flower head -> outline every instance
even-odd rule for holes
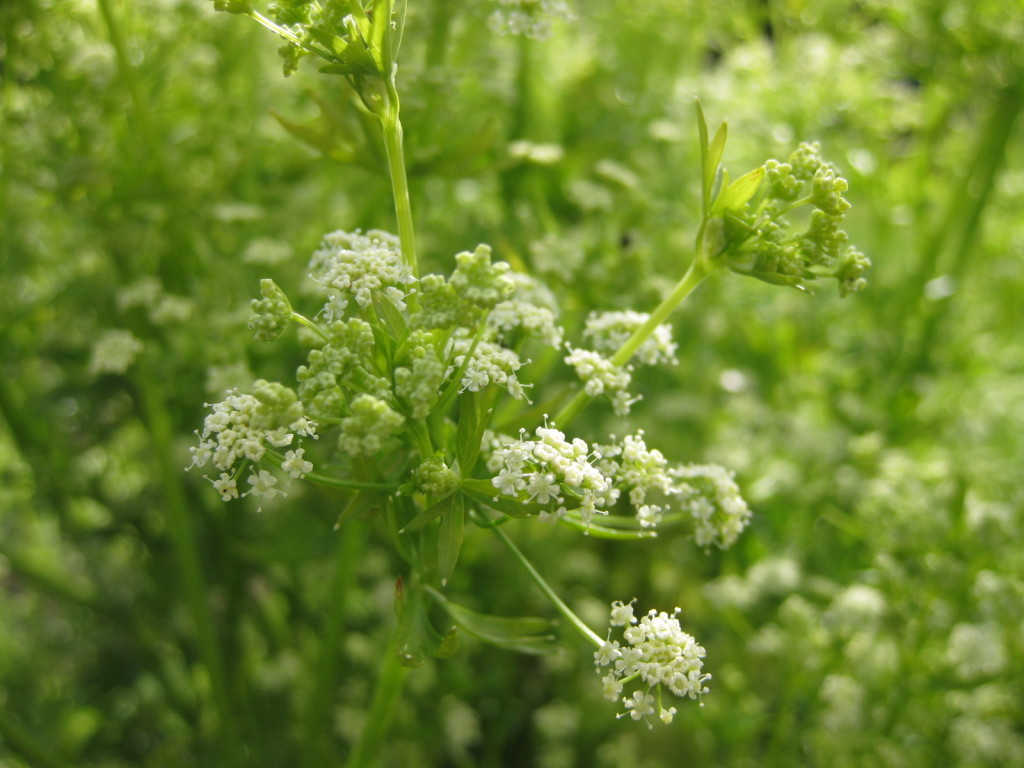
[[[611,627],[625,627],[623,635],[626,645],[620,646],[618,642],[609,640],[595,653],[595,668],[601,673],[606,697],[620,700],[632,719],[648,721],[658,707],[660,720],[670,723],[677,709],[661,707],[662,688],[681,698],[698,699],[709,690],[705,685],[710,676],[702,671],[705,651],[690,635],[683,631],[678,620],[680,609],[676,608],[672,614],[651,610],[639,620],[633,616],[632,600],[628,605],[618,601],[612,604]],[[642,686],[626,696],[621,695],[625,683],[639,680]]]

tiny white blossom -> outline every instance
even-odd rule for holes
[[[641,690],[637,690],[631,697],[625,697],[623,700],[627,710],[631,710],[629,714],[635,720],[645,719],[654,712],[654,696]]]
[[[127,330],[116,329],[104,331],[94,344],[91,353],[89,369],[93,375],[108,374],[123,374],[129,369],[143,349],[143,342]]]
[[[284,471],[288,472],[291,478],[298,479],[303,477],[314,469],[312,462],[303,459],[305,449],[299,448],[295,450],[287,452],[281,466]]]
[[[277,495],[283,495],[283,492],[274,487],[278,482],[277,478],[265,469],[261,469],[258,474],[251,474],[248,478],[248,483],[253,487],[245,495],[252,495],[257,497],[272,498]]]
[[[221,473],[219,479],[211,481],[216,491],[221,494],[222,500],[228,501],[239,497],[236,481],[232,476],[227,473]]]
[[[633,605],[635,601],[625,604],[620,601],[616,601],[612,603],[611,615],[610,622],[612,626],[622,627],[637,623],[634,613]]]

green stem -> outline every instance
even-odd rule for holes
[[[403,128],[399,117],[400,107],[398,94],[392,77],[387,82],[387,105],[381,117],[383,135],[394,199],[402,254],[413,276],[418,277],[418,264],[415,246],[414,225],[404,156],[403,137]]]
[[[345,764],[345,768],[360,768],[364,766],[376,764],[376,758],[393,719],[395,707],[401,693],[408,668],[401,665],[397,652],[397,631],[395,631],[382,657],[373,701],[366,718],[366,724],[359,740]]]
[[[350,490],[377,490],[391,492],[396,490],[395,486],[387,483],[369,482],[341,479],[318,473],[311,472],[304,475],[302,479],[322,485]],[[277,467],[281,466],[285,458],[280,452],[268,449],[265,454],[266,458]]]
[[[312,321],[299,313],[292,311],[291,320],[309,329],[315,333],[325,341],[330,341],[330,337],[322,328]]]
[[[698,257],[694,259],[687,271],[671,292],[650,315],[645,323],[639,327],[610,360],[617,367],[623,367],[646,340],[689,295],[713,269],[704,259]],[[590,397],[581,389],[567,405],[563,407],[553,420],[554,425],[564,429],[589,401]]]
[[[43,744],[33,735],[27,732],[9,713],[5,708],[0,708],[0,745],[5,745],[12,753],[20,755],[31,765],[40,768],[70,768],[71,764],[52,754],[49,750],[49,746]]]
[[[923,250],[909,290],[900,295],[909,294],[911,289],[916,296],[923,296],[925,283],[943,271],[958,280],[967,270],[971,257],[977,254],[977,236],[985,209],[995,188],[998,174],[1002,167],[1006,149],[1014,134],[1013,129],[1018,116],[1024,107],[1024,90],[1019,77],[1014,77],[1011,84],[1005,87],[992,106],[987,123],[978,140],[968,177],[953,187],[946,214]],[[923,319],[917,336],[903,355],[903,373],[908,374],[926,367],[940,323],[953,305],[952,299],[933,301],[925,299],[920,314]],[[903,302],[902,319],[905,327],[907,309],[914,306],[912,302]],[[945,270],[941,263],[950,244]]]
[[[595,633],[565,604],[507,535],[500,527],[495,526],[491,528],[509,549],[549,600],[566,620],[589,641],[599,648],[604,645],[604,640]]]
[[[336,545],[334,569],[329,596],[330,604],[314,673],[314,687],[309,698],[303,722],[305,733],[303,744],[303,766],[314,768],[325,764],[326,756],[314,747],[326,742],[324,735],[330,732],[329,716],[332,704],[338,691],[337,682],[341,639],[344,629],[347,598],[353,591],[360,552],[364,547],[368,530],[367,525],[360,521],[352,521],[351,525],[345,526]]]
[[[144,103],[138,79],[129,59],[123,37],[111,5],[111,0],[98,0],[98,5],[106,27],[115,56],[119,72],[127,88],[132,106],[133,117],[144,146],[147,157],[155,164],[162,180],[166,179],[166,165],[161,147],[149,118],[149,111]]]
[[[207,599],[209,593],[199,556],[191,509],[184,495],[173,450],[174,436],[173,427],[157,377],[151,374],[149,364],[144,360],[138,364],[138,393],[155,452],[158,477],[164,497],[165,511],[172,539],[179,577],[186,604],[196,630],[199,649],[208,671],[226,753],[224,765],[235,765],[241,753],[237,728],[231,704],[224,662]]]

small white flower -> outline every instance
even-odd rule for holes
[[[636,690],[632,697],[624,698],[624,703],[627,710],[633,710],[629,713],[632,719],[639,721],[654,713],[654,696],[641,690]]]
[[[602,678],[603,688],[603,694],[605,698],[611,701],[617,701],[622,694],[623,684],[619,678],[614,673],[610,673]]]
[[[535,472],[530,475],[526,488],[530,498],[538,503],[543,504],[558,498],[559,487],[554,474],[538,472]]]
[[[222,500],[228,501],[239,497],[236,481],[232,476],[227,473],[221,473],[219,479],[211,481],[216,491],[221,494]]]
[[[248,483],[253,487],[245,495],[252,495],[257,497],[272,498],[277,495],[283,495],[283,492],[273,487],[278,483],[277,478],[265,469],[261,469],[258,474],[251,474],[248,478]]]
[[[299,448],[293,451],[288,451],[281,466],[284,471],[288,472],[291,478],[298,479],[303,477],[313,470],[313,464],[309,461],[303,459],[304,452],[304,448]]]
[[[612,603],[611,616],[611,625],[620,627],[628,625],[635,624],[637,620],[634,615],[633,604],[635,600],[625,604],[620,601],[616,601]]]
[[[499,492],[511,496],[515,496],[521,488],[525,486],[522,476],[506,467],[500,470],[497,476],[492,479],[492,483]]]

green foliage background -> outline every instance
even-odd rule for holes
[[[685,269],[699,212],[699,163],[691,99],[699,95],[712,122],[730,121],[726,162],[737,174],[814,139],[850,180],[850,235],[875,263],[868,292],[841,302],[717,273],[674,317],[680,366],[636,377],[645,398],[632,418],[667,455],[733,467],[757,517],[734,550],[704,554],[678,538],[615,546],[551,528],[523,526],[516,538],[580,614],[602,627],[608,600],[638,596],[641,606],[682,606],[684,626],[707,648],[712,690],[703,707],[683,706],[673,726],[649,732],[602,701],[588,650],[567,632],[559,655],[524,658],[467,640],[458,656],[413,670],[376,763],[387,766],[1002,766],[1024,763],[1024,492],[1024,364],[1019,297],[1024,289],[1024,147],[1018,115],[1024,102],[1024,8],[1018,0],[586,1],[544,41],[494,35],[486,24],[496,2],[411,2],[399,77],[420,249],[428,271],[449,271],[453,253],[489,241],[500,258],[549,278],[573,327],[592,309],[649,309]],[[0,765],[11,766],[343,765],[366,728],[393,619],[391,600],[400,565],[361,520],[334,532],[341,497],[299,488],[258,514],[243,501],[225,505],[199,476],[182,473],[206,401],[259,376],[281,377],[299,361],[249,339],[244,325],[261,276],[299,296],[307,257],[326,230],[394,227],[382,150],[362,128],[341,85],[310,70],[282,79],[272,37],[254,25],[187,0],[7,0],[0,6],[3,119],[0,148]],[[552,615],[505,553],[484,535],[468,539],[454,587],[488,613]],[[142,347],[122,374],[104,369],[95,347],[109,330],[129,330]],[[508,150],[515,140],[563,148],[556,163],[530,162]],[[588,412],[594,435],[622,428],[608,408]],[[344,627],[327,627],[328,606],[342,601]]]

